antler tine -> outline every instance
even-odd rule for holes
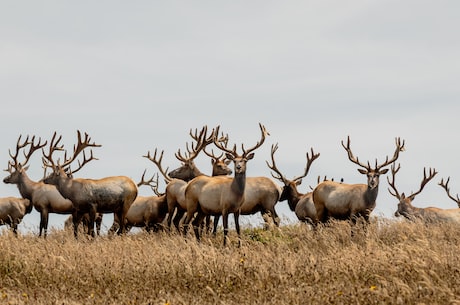
[[[272,162],[271,166],[270,164],[267,160],[266,163],[267,165],[273,172],[271,172],[272,177],[286,184],[288,183],[288,181],[285,177],[279,170],[276,165],[275,158],[274,160],[274,155],[278,148],[278,143],[274,144],[272,144],[271,151],[271,158]],[[277,175],[273,175],[275,174],[273,173],[274,171]]]
[[[261,130],[262,135],[261,136],[261,140],[256,143],[256,145],[251,148],[247,150],[244,149],[244,144],[242,144],[243,157],[244,156],[246,156],[253,151],[261,146],[264,142],[267,135],[270,135],[268,131],[266,130],[265,126],[260,123],[259,122],[259,126]]]
[[[395,176],[397,172],[398,172],[400,168],[400,164],[397,165],[397,168],[394,163],[393,163],[391,167],[392,176],[392,180],[391,182],[389,176],[387,176],[387,180],[390,186],[393,190],[393,193],[392,191],[389,187],[388,189],[390,194],[398,199],[401,199],[401,196],[397,190],[396,186],[395,185]]]
[[[155,175],[151,176],[153,177],[148,180],[145,180],[145,176],[146,172],[147,169],[145,169],[142,175],[141,179],[137,184],[138,188],[139,187],[143,185],[151,185],[149,184],[153,182],[153,179]]]
[[[430,180],[434,178],[434,177],[437,173],[435,169],[434,168],[430,168],[429,171],[429,176],[427,177],[426,167],[425,169],[424,167],[424,176],[420,186],[420,189],[416,192],[414,194],[414,192],[409,196],[412,200],[414,199],[416,195],[420,194],[424,187]]]
[[[445,185],[442,177],[440,184],[439,182],[440,187],[441,186],[445,189],[449,198],[456,202],[460,209],[460,198],[458,194],[457,194],[455,199],[450,193],[450,188],[448,186],[449,180],[450,182],[450,177],[447,178]]]
[[[169,167],[164,170],[161,164],[163,158],[164,150],[161,151],[159,158],[157,158],[157,148],[155,148],[153,158],[148,150],[148,154],[143,156],[153,162],[158,168],[160,172],[164,177],[168,184],[172,179],[171,177],[169,177],[168,171]]]
[[[405,146],[405,140],[402,141],[402,145],[401,143],[401,139],[398,137],[396,138],[395,139],[396,145],[396,149],[394,153],[393,158],[389,160],[387,155],[385,162],[381,165],[377,166],[377,159],[376,162],[376,169],[378,170],[385,166],[386,166],[393,163],[394,162],[399,158],[399,154],[400,152],[405,150],[404,144]]]
[[[352,152],[350,146],[351,141],[350,140],[350,136],[348,136],[347,139],[347,145],[345,146],[343,141],[341,141],[341,143],[345,150],[347,151],[349,160],[354,163],[362,167],[367,169],[369,171],[371,168],[369,160],[367,165],[360,162],[358,158],[359,157],[355,157]]]
[[[307,175],[312,164],[314,160],[316,160],[320,155],[320,153],[315,154],[313,150],[313,148],[311,148],[311,158],[308,153],[307,151],[306,155],[307,159],[307,163],[303,175],[296,177],[292,180],[297,181],[303,178]]]

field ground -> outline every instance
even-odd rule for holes
[[[460,226],[448,224],[440,225],[390,221],[374,218],[367,230],[356,230],[351,236],[349,224],[341,221],[313,232],[305,226],[294,224],[267,231],[256,228],[244,228],[240,247],[234,231],[229,232],[229,245],[223,248],[221,232],[217,237],[207,236],[198,244],[192,234],[186,238],[176,234],[159,233],[155,234],[140,233],[119,237],[104,236],[91,240],[83,236],[76,241],[68,231],[52,231],[46,241],[31,234],[16,236],[7,231],[0,235],[0,303],[5,304],[270,304],[460,304]]]

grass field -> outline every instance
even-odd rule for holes
[[[16,237],[7,231],[0,236],[0,304],[298,304],[460,304],[460,227],[456,225],[425,225],[420,223],[396,222],[374,218],[367,231],[359,230],[351,236],[349,223],[338,222],[314,232],[304,226],[294,224],[268,231],[252,228],[244,229],[240,248],[235,232],[231,230],[228,247],[222,247],[222,235],[205,237],[199,245],[191,234],[186,238],[176,234],[161,233],[157,234],[138,233],[120,237],[99,237],[92,241],[82,236],[77,242],[69,231],[52,231],[46,241],[32,234]]]

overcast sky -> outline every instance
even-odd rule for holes
[[[271,135],[248,166],[247,176],[269,176],[270,172],[265,163],[270,157],[270,144],[278,143],[277,166],[289,178],[300,175],[305,167],[305,154],[312,146],[320,155],[299,189],[305,193],[315,184],[318,175],[345,179],[349,183],[366,183],[366,179],[349,160],[340,142],[350,136],[353,153],[363,161],[381,162],[395,151],[395,136],[406,140],[406,150],[400,157],[401,168],[396,181],[400,191],[407,194],[419,188],[424,167],[435,167],[439,173],[413,203],[417,206],[457,207],[438,184],[442,177],[451,177],[451,193],[460,193],[460,171],[458,133],[460,109],[460,25],[458,1],[416,1],[46,1],[19,1],[0,4],[0,99],[2,104],[0,162],[5,170],[9,159],[8,149],[14,149],[19,135],[36,135],[48,140],[56,130],[69,148],[76,142],[76,130],[87,132],[101,147],[93,151],[98,160],[88,164],[78,173],[80,177],[99,178],[115,175],[126,175],[138,181],[145,168],[152,174],[157,171],[154,164],[141,156],[156,148],[165,150],[164,165],[173,169],[181,164],[173,157],[178,148],[184,150],[190,128],[221,125],[221,130],[229,134],[230,143],[253,145],[260,137],[259,122],[265,125]],[[387,192],[388,184],[384,175],[381,180],[375,216],[392,217],[398,202]],[[38,152],[30,162],[29,176],[36,181],[43,177],[41,157]],[[38,230],[39,214],[35,211],[23,220],[22,228]],[[275,208],[284,218],[295,221],[294,214],[283,201]],[[1,183],[1,196],[20,196],[16,186]],[[204,155],[198,157],[197,163],[203,172],[211,173],[210,159]],[[50,225],[60,227],[65,217],[51,215]],[[140,195],[150,195],[152,190],[140,188]],[[244,223],[260,223],[258,216]]]

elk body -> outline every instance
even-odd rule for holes
[[[437,222],[451,222],[460,223],[460,208],[448,209],[443,209],[435,207],[429,207],[423,208],[415,207],[411,204],[416,195],[420,194],[426,184],[435,177],[437,173],[435,169],[430,169],[428,174],[424,168],[424,176],[419,190],[406,197],[404,193],[399,193],[395,185],[395,177],[400,168],[393,165],[391,169],[392,171],[392,181],[387,177],[391,189],[389,189],[390,194],[399,199],[397,211],[395,213],[396,217],[402,216],[410,220],[419,220],[432,223]],[[439,184],[444,187],[449,195],[447,184],[443,184],[443,181]]]
[[[387,157],[385,162],[379,165],[375,161],[375,167],[371,168],[370,163],[364,164],[359,161],[358,158],[354,157],[350,148],[350,139],[348,136],[348,141],[346,147],[342,140],[342,145],[348,153],[349,160],[363,168],[358,169],[359,172],[367,176],[367,184],[348,184],[331,181],[325,181],[319,184],[313,191],[313,199],[317,215],[315,223],[324,222],[331,218],[335,219],[356,221],[358,217],[363,217],[368,223],[370,214],[374,209],[376,205],[376,200],[378,193],[379,179],[380,175],[387,173],[388,169],[383,167],[390,165],[398,159],[400,151],[404,151],[404,140],[402,144],[399,138],[396,139],[396,149],[391,160]]]
[[[26,214],[29,214],[32,210],[33,205],[28,199],[12,197],[5,197],[0,199],[0,225],[8,224],[16,235],[17,233],[17,227],[21,222],[23,218]]]
[[[39,236],[47,236],[47,231],[49,216],[50,213],[63,214],[69,214],[73,213],[74,209],[71,201],[63,197],[54,185],[45,184],[43,181],[36,182],[30,179],[26,172],[28,168],[27,164],[34,151],[45,146],[47,142],[35,144],[35,138],[34,136],[30,142],[29,137],[21,144],[21,136],[20,136],[17,143],[15,154],[9,153],[12,160],[9,161],[8,166],[8,172],[11,174],[3,179],[4,183],[12,184],[16,184],[22,197],[30,200],[34,207],[40,214]],[[28,153],[24,153],[25,157],[25,161],[21,162],[18,161],[18,155],[20,150],[30,145]]]
[[[56,133],[55,132],[50,144],[50,150],[48,155],[43,155],[44,166],[52,168],[53,172],[43,180],[46,183],[55,185],[64,198],[70,199],[74,205],[75,211],[73,215],[74,227],[74,234],[77,236],[79,222],[84,213],[89,213],[90,217],[90,221],[88,229],[88,234],[94,236],[94,224],[96,213],[114,213],[120,220],[120,228],[118,232],[120,234],[124,233],[125,229],[124,221],[127,212],[137,196],[137,186],[129,177],[123,176],[116,176],[97,179],[72,178],[70,175],[81,169],[84,164],[94,159],[91,150],[91,156],[88,160],[83,151],[83,160],[75,171],[70,170],[70,165],[83,150],[89,146],[96,147],[100,146],[90,142],[89,136],[85,133],[85,138],[82,142],[80,130],[78,133],[78,142],[74,147],[73,157],[68,158],[65,156],[62,164],[53,160],[52,154],[57,150],[63,150],[62,146],[59,146],[60,137],[56,140]]]
[[[184,233],[186,233],[188,226],[195,214],[197,214],[193,221],[193,226],[196,237],[199,241],[200,237],[199,226],[206,215],[222,215],[224,231],[224,244],[225,246],[228,233],[228,214],[234,213],[235,226],[238,236],[240,236],[239,217],[241,205],[243,204],[246,186],[246,172],[247,162],[255,157],[253,151],[262,145],[268,133],[263,125],[259,124],[262,133],[261,140],[254,146],[247,151],[242,144],[243,153],[239,155],[236,150],[236,145],[230,150],[215,139],[214,144],[226,153],[226,157],[234,162],[234,177],[227,177],[219,176],[213,177],[203,176],[199,176],[191,180],[188,184],[185,192],[185,196],[187,209],[187,215],[184,224]]]
[[[313,224],[316,217],[316,209],[313,200],[312,192],[310,192],[303,194],[298,191],[297,186],[301,184],[302,180],[308,173],[312,163],[316,159],[321,155],[319,153],[315,154],[312,148],[311,151],[311,157],[308,153],[306,154],[307,162],[303,175],[294,178],[290,180],[285,177],[278,168],[274,159],[274,155],[278,148],[278,145],[272,145],[271,154],[272,164],[267,163],[268,166],[276,175],[272,173],[272,176],[284,184],[279,201],[287,200],[290,209],[295,212],[296,215],[299,220],[306,223]]]

